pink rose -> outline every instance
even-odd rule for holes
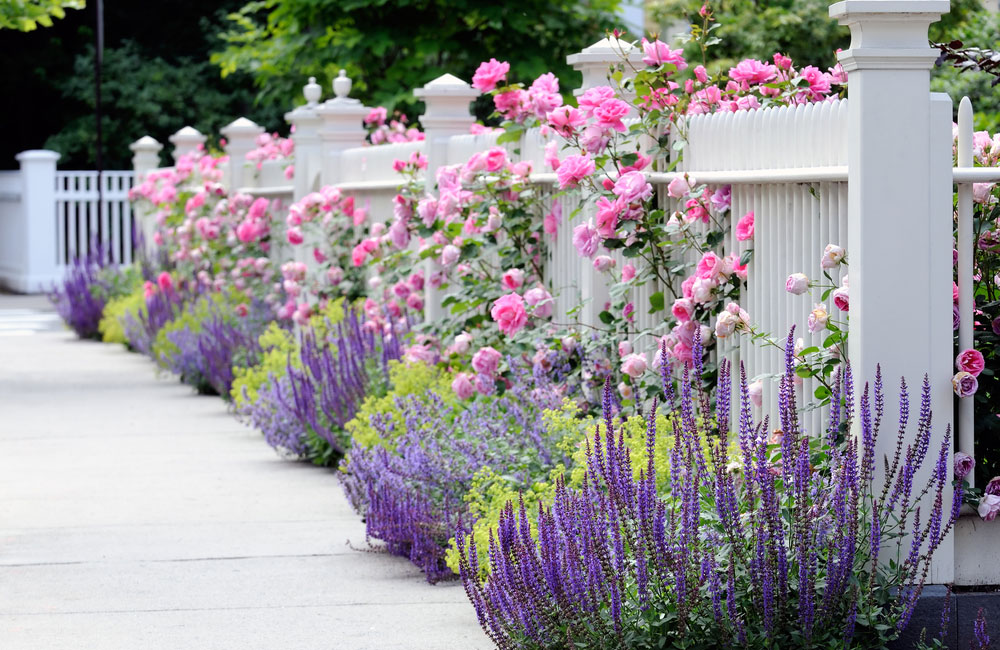
[[[424,306],[424,302],[420,294],[412,293],[407,296],[406,301],[407,307],[412,310],[417,311],[422,310]]]
[[[786,281],[786,291],[795,295],[802,295],[809,289],[809,279],[804,273],[794,273],[789,276]]]
[[[703,254],[697,265],[696,270],[696,277],[700,278],[717,280],[724,275],[725,261],[712,251]]]
[[[592,222],[578,224],[573,231],[572,243],[582,257],[592,258],[596,253],[600,243],[600,237],[598,231],[594,228]]]
[[[572,155],[563,160],[556,172],[559,183],[560,189],[564,189],[572,187],[577,187],[582,180],[595,172],[596,168],[595,164],[588,153],[581,155]]]
[[[523,285],[524,281],[524,272],[520,269],[511,269],[503,273],[501,280],[504,287],[511,291],[515,291]]]
[[[548,123],[556,132],[565,137],[570,137],[575,133],[576,129],[586,124],[586,117],[579,109],[569,106],[560,106],[547,114],[546,119]],[[548,145],[545,152],[548,154]],[[553,140],[553,144],[557,146]]]
[[[839,246],[831,244],[829,244],[825,247],[821,261],[821,267],[824,269],[831,269],[840,265],[846,255],[845,249]]]
[[[631,171],[621,175],[615,183],[612,191],[617,196],[619,196],[624,203],[628,204],[646,200],[652,197],[653,190],[652,185],[647,182],[645,175],[640,171]]]
[[[619,202],[619,200],[611,201],[606,197],[600,197],[597,202],[596,222],[598,234],[607,239],[607,238],[615,238],[618,225],[618,219],[623,207]]]
[[[558,156],[559,146],[558,141],[552,140],[545,145],[544,152],[544,162],[553,170],[557,170],[561,163]]]
[[[676,300],[673,304],[671,310],[672,314],[678,321],[682,323],[690,321],[693,317],[695,307],[693,301],[688,298],[682,298]]]
[[[642,61],[648,66],[653,67],[657,67],[663,64],[674,64],[679,72],[687,68],[687,64],[683,57],[683,49],[671,50],[667,44],[662,42],[658,39],[651,42],[644,38],[641,43],[644,54]]]
[[[958,397],[963,398],[974,395],[978,389],[978,382],[976,377],[970,373],[965,371],[960,371],[954,375],[952,382],[954,392]]]
[[[470,334],[463,332],[455,337],[454,343],[451,347],[452,351],[457,354],[464,354],[468,352],[471,346],[472,338]]]
[[[437,362],[437,353],[429,344],[414,344],[405,349],[404,360],[408,363],[420,362],[432,364]]]
[[[627,116],[630,110],[629,104],[617,98],[610,98],[603,101],[598,107],[594,109],[593,116],[597,121],[598,125],[604,128],[612,129],[619,132],[625,132],[626,128],[621,119]]]
[[[609,86],[598,86],[586,90],[578,99],[578,106],[587,116],[591,116],[598,107],[606,100],[615,97],[615,90]]]
[[[808,318],[807,327],[811,334],[825,329],[829,319],[829,315],[825,305],[821,303],[817,303],[814,307]]]
[[[625,282],[631,281],[636,275],[636,270],[634,265],[630,263],[626,263],[623,267],[622,272],[622,281]]]
[[[764,63],[758,60],[752,59],[745,59],[729,70],[729,77],[736,82],[745,82],[749,84],[757,84],[766,83],[774,79],[777,75],[776,69],[773,65]]]
[[[472,365],[476,372],[482,375],[494,376],[496,372],[502,354],[492,347],[487,346],[479,349],[473,356],[472,361]]]
[[[1000,512],[1000,496],[992,494],[985,494],[980,500],[977,512],[983,520],[988,522],[994,520]]]
[[[682,176],[677,176],[668,185],[667,190],[670,197],[677,199],[685,198],[691,191],[694,184],[693,180]]]
[[[634,391],[632,387],[626,382],[621,382],[616,386],[622,398],[627,400],[631,399],[634,395]]]
[[[544,232],[555,238],[558,231],[559,221],[561,217],[561,206],[557,201],[553,206],[552,210],[545,215],[543,219],[543,228]]]
[[[958,452],[954,454],[953,463],[954,474],[957,479],[962,480],[970,473],[975,466],[975,461],[973,457],[963,452]]]
[[[843,286],[833,291],[831,295],[834,305],[840,310],[844,312],[849,312],[849,287]]]
[[[542,287],[537,287],[527,291],[524,295],[524,299],[527,304],[532,307],[534,315],[543,318],[547,318],[552,315],[553,305],[553,299],[550,293]]]
[[[454,392],[459,399],[464,400],[471,398],[475,391],[473,381],[469,373],[459,373],[452,382],[451,387]]]
[[[303,235],[301,231],[298,227],[293,227],[287,229],[287,239],[290,244],[294,245],[298,245],[303,243],[304,239]]]
[[[506,150],[502,147],[493,147],[484,153],[485,164],[486,170],[490,172],[496,172],[504,168],[508,162]]]
[[[501,297],[495,301],[491,310],[491,316],[497,323],[501,331],[508,335],[512,336],[522,329],[527,322],[527,316],[522,297],[514,292]]]
[[[612,269],[616,265],[616,261],[608,255],[600,255],[593,259],[593,266],[596,271],[603,272]]]
[[[627,355],[622,359],[621,372],[635,379],[642,375],[647,369],[648,365],[644,354],[632,353]]]
[[[957,356],[955,364],[957,369],[968,373],[978,378],[979,375],[985,367],[985,361],[983,356],[978,350],[972,349],[968,349],[963,351]]]
[[[488,62],[482,62],[477,69],[473,77],[472,86],[484,93],[492,91],[496,86],[498,82],[505,79],[510,67],[509,62],[498,62],[495,58],[491,58]]]
[[[618,353],[620,357],[625,357],[633,352],[633,348],[631,343],[627,341],[622,341],[618,343]]]
[[[157,284],[161,290],[168,293],[172,291],[174,287],[172,277],[168,272],[164,271],[165,272],[161,272],[157,278]]]
[[[476,390],[481,394],[486,395],[492,394],[496,388],[494,379],[488,375],[480,374],[476,376],[475,383]]]
[[[984,489],[984,493],[987,494],[1000,496],[1000,476],[996,476],[989,481]]]
[[[690,346],[683,342],[677,342],[671,352],[674,358],[678,361],[683,364],[691,363],[693,359],[692,350]]]
[[[754,235],[755,216],[753,211],[750,211],[739,220],[736,229],[736,238],[740,241],[744,241],[753,239]]]
[[[762,407],[762,396],[763,384],[761,380],[756,380],[749,385],[748,392],[751,402],[758,408]]]
[[[693,71],[696,79],[701,83],[707,83],[708,79],[707,72],[703,65],[699,65]]]
[[[460,248],[449,243],[448,245],[444,246],[441,252],[440,260],[441,266],[450,266],[456,262],[460,255]]]

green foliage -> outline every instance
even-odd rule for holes
[[[49,27],[53,25],[53,18],[61,19],[66,16],[65,9],[81,10],[85,8],[85,0],[0,0],[0,29],[13,29],[25,32],[31,31],[40,27]]]
[[[992,133],[1000,130],[1000,85],[995,86],[991,85],[995,77],[987,73],[976,71],[961,72],[947,63],[935,68],[931,81],[931,90],[937,92],[945,92],[952,98],[954,110],[957,116],[958,104],[963,96],[968,96],[973,104],[976,130],[987,130]],[[984,11],[972,14],[967,20],[945,35],[946,40],[961,40],[966,46],[993,47],[1000,42],[1000,14]]]
[[[708,3],[720,26],[714,34],[721,41],[713,44],[709,73],[726,70],[742,58],[768,59],[775,51],[790,56],[798,66],[815,65],[823,69],[835,64],[835,51],[839,48],[847,48],[850,40],[848,30],[829,17],[830,0],[721,0]],[[699,23],[698,11],[706,3],[701,0],[655,0],[648,5],[654,21],[665,29],[663,40],[672,40],[676,33],[676,22]],[[950,13],[931,26],[931,40],[945,40],[955,28],[982,8],[978,0],[952,0]],[[704,63],[693,44],[687,54],[690,63]]]
[[[217,133],[219,129],[245,112],[253,98],[238,78],[220,82],[217,69],[208,62],[185,57],[174,60],[145,56],[137,43],[128,40],[119,47],[105,50],[102,95],[104,110],[102,125],[106,165],[128,169],[129,144],[147,133],[165,144],[169,135],[184,125],[191,125],[203,133]],[[85,165],[95,157],[95,134],[93,78],[93,47],[75,56],[73,76],[62,83],[62,97],[70,108],[78,104],[82,108],[45,142],[45,147],[62,153],[61,166]],[[274,130],[279,127],[281,108],[262,106],[246,116]]]
[[[378,432],[370,424],[371,417],[377,414],[391,418],[397,425],[394,430],[400,431],[404,430],[402,417],[395,405],[395,399],[411,395],[436,392],[446,404],[454,404],[457,399],[450,387],[451,376],[437,367],[422,363],[408,364],[404,362],[392,361],[389,366],[389,390],[383,394],[376,392],[369,394],[352,420],[346,423],[345,428],[354,443],[364,448],[381,445],[391,449],[394,441],[382,439]]]
[[[138,268],[131,267],[120,271],[111,268],[111,273],[105,274],[109,282],[109,298],[104,308],[98,328],[103,342],[128,345],[123,326],[122,321],[126,314],[131,314],[135,317],[146,307],[141,275]]]
[[[211,58],[221,67],[224,77],[242,70],[254,77],[261,101],[278,101],[285,105],[299,100],[304,79],[313,74],[326,88],[342,67],[355,81],[352,95],[369,104],[415,110],[412,90],[447,72],[469,80],[479,63],[492,57],[510,61],[522,77],[531,78],[552,70],[567,88],[575,87],[575,78],[564,58],[603,37],[607,30],[616,26],[615,12],[620,0],[526,0],[514,5],[476,0],[404,0],[397,2],[362,0],[266,0],[250,2],[230,17],[230,29],[222,36],[227,46]],[[493,110],[484,106],[484,116]]]

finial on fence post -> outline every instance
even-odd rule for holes
[[[608,77],[611,66],[628,60],[633,63],[640,63],[642,56],[641,51],[626,41],[617,39],[609,36],[585,48],[578,53],[567,56],[566,61],[576,70],[582,73],[582,82],[579,88],[574,91],[574,95],[578,96],[588,89],[608,84]]]
[[[227,187],[230,192],[235,192],[245,185],[247,179],[246,170],[247,163],[246,155],[256,147],[258,137],[265,132],[264,128],[245,117],[240,117],[221,129],[220,133],[227,139],[224,149],[229,158],[227,177]]]
[[[877,364],[893,385],[902,375],[915,388],[926,373],[931,383],[934,424],[930,448],[939,449],[952,418],[952,219],[951,100],[945,95],[930,92],[929,76],[938,53],[928,45],[928,27],[950,9],[948,0],[845,0],[830,6],[830,15],[851,28],[851,46],[837,56],[848,74],[848,256],[850,263],[850,336],[848,354],[858,387],[874,379]],[[955,567],[953,538],[948,536],[935,553],[929,583],[952,583]],[[878,438],[875,457],[892,456],[895,442],[890,435]],[[898,406],[889,406],[884,421],[897,422]],[[924,467],[913,483],[919,484],[932,468]],[[899,305],[906,305],[905,326],[901,326]],[[899,282],[900,269],[906,268],[907,281]],[[951,502],[950,482],[943,498]],[[921,505],[929,512],[934,504],[926,501]],[[876,485],[883,479],[876,473]]]
[[[322,90],[314,77],[309,77],[309,82],[302,90],[307,103],[285,114],[285,119],[294,129],[290,136],[295,143],[295,158],[293,180],[293,199],[297,201],[314,189],[316,178],[321,168],[321,146],[319,132],[321,120],[317,112],[318,102],[321,96]]]
[[[429,161],[425,172],[426,184],[429,190],[433,187],[436,171],[447,162],[448,140],[453,136],[468,134],[475,119],[470,110],[470,102],[481,94],[464,81],[450,74],[445,74],[431,81],[421,88],[414,90],[414,95],[425,102],[425,111],[420,120],[425,132],[424,153]],[[426,286],[425,319],[429,321],[441,318],[442,312],[440,292],[428,282]],[[428,279],[433,272],[435,261],[427,259],[425,269]]]
[[[322,149],[322,184],[335,184],[339,178],[338,168],[340,152],[346,149],[364,145],[366,134],[362,121],[369,111],[360,101],[348,96],[352,87],[352,80],[346,76],[346,71],[342,69],[332,85],[335,96],[317,107],[316,112],[322,123],[319,132]]]
[[[149,135],[145,135],[128,146],[133,153],[132,163],[135,176],[135,182],[138,184],[147,172],[151,170],[159,167],[160,161],[159,155],[164,146]]]
[[[196,129],[190,126],[184,126],[168,138],[173,147],[172,156],[175,164],[181,156],[191,153],[195,151],[204,144],[207,138]]]

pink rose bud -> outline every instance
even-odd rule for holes
[[[616,261],[608,255],[598,255],[593,261],[593,265],[594,269],[600,272],[608,271],[616,265]]]
[[[786,291],[795,295],[802,295],[809,289],[809,279],[804,273],[792,273],[786,281]]]
[[[831,296],[835,306],[841,311],[845,312],[849,312],[849,287],[843,286],[832,292]]]
[[[625,282],[631,281],[636,275],[636,270],[634,265],[630,263],[626,263],[623,267],[622,272],[622,281]]]
[[[1000,476],[996,476],[991,479],[988,483],[984,489],[984,494],[990,494],[1000,496]]]
[[[821,267],[825,269],[830,269],[839,266],[844,259],[846,255],[845,249],[836,245],[830,244],[825,247],[821,261]]]
[[[963,398],[974,395],[978,389],[978,382],[975,376],[968,372],[960,371],[954,375],[952,382],[954,392],[958,397]]]
[[[514,268],[503,273],[501,280],[504,287],[511,291],[515,291],[523,285],[524,281],[524,272],[520,269]]]
[[[623,341],[618,343],[618,350],[619,356],[624,357],[632,353],[633,351],[632,344],[627,341]]]

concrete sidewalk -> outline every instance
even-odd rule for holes
[[[238,424],[219,398],[198,397],[168,377],[156,378],[151,362],[120,347],[76,340],[68,333],[42,332],[24,336],[0,336],[0,648],[7,650],[84,649],[104,650],[313,649],[463,649],[490,648],[459,583],[428,586],[418,571],[403,559],[349,549],[366,547],[363,527],[342,496],[340,485],[330,471],[279,459],[256,432]]]

